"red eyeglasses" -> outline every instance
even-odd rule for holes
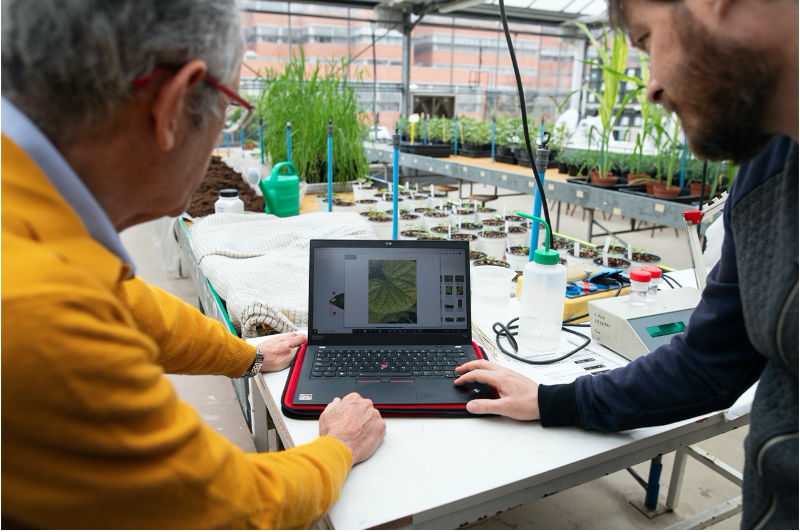
[[[249,119],[253,112],[253,107],[245,100],[210,76],[206,75],[203,79],[210,84],[231,98],[231,101],[226,108],[225,113],[225,119],[222,132],[227,133],[233,133],[238,131]],[[166,65],[157,68],[148,75],[135,79],[132,84],[135,89],[139,89],[145,86],[161,74],[179,69],[183,65]]]

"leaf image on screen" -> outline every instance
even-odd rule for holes
[[[370,324],[379,324],[402,323],[413,324],[417,323],[417,265],[415,260],[369,260],[369,272],[368,319]]]

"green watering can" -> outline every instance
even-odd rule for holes
[[[290,162],[281,162],[273,167],[270,178],[259,181],[259,185],[265,201],[265,213],[284,217],[298,215],[300,207],[299,202],[299,178],[295,165]],[[287,169],[286,173],[280,172]]]

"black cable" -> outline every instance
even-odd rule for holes
[[[674,288],[673,284],[669,281],[663,273],[662,274],[662,279],[667,283],[670,288]]]
[[[588,346],[591,342],[591,338],[581,333],[562,327],[562,331],[579,336],[586,340],[582,345],[562,356],[552,359],[541,361],[526,359],[518,356],[504,349],[500,341],[501,337],[506,338],[509,342],[514,350],[518,351],[518,345],[513,336],[517,333],[511,332],[519,327],[511,325],[519,319],[515,318],[505,324],[496,321],[492,328],[496,335],[496,345],[504,354],[521,362],[533,365],[546,365],[561,361],[569,357]]]
[[[542,181],[536,168],[536,163],[530,141],[524,92],[520,73],[509,29],[505,11],[504,0],[499,0],[500,13],[509,52],[516,80],[518,92],[524,137],[527,151],[535,179],[539,192],[541,198],[545,221],[552,229],[546,198]],[[551,230],[549,248],[554,249],[554,237]]]
[[[524,363],[535,365],[546,365],[561,361],[583,349],[590,344],[592,339],[576,331],[563,327],[564,324],[569,324],[574,321],[588,317],[588,312],[562,321],[562,331],[582,337],[586,340],[582,345],[575,349],[560,357],[543,361],[535,361],[516,356],[503,348],[500,341],[501,337],[506,339],[510,344],[514,351],[518,351],[518,344],[514,337],[519,327],[519,325],[512,325],[520,319],[515,317],[506,324],[499,322],[493,324],[492,329],[496,336],[495,342],[497,346],[504,354]],[[617,286],[617,290],[613,297],[617,297],[620,293],[623,287],[621,282],[613,281]],[[571,324],[570,327],[590,327],[590,323],[582,323],[580,324]]]
[[[677,285],[678,287],[682,287],[682,285],[677,281],[673,278],[663,273],[662,272],[662,276],[665,280],[669,279],[668,283],[669,285],[669,281],[671,281]],[[671,283],[670,286],[672,287]]]

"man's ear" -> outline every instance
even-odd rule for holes
[[[164,151],[170,151],[175,147],[180,124],[189,105],[190,92],[193,87],[202,81],[207,71],[206,63],[201,60],[192,60],[181,67],[174,75],[169,77],[159,88],[151,105],[151,114],[155,122],[157,143],[159,148]]]

